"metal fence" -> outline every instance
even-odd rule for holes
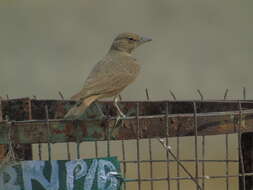
[[[66,159],[81,158],[83,148],[94,150],[90,157],[117,156],[120,158],[122,173],[124,178],[123,188],[126,190],[135,188],[139,190],[146,189],[156,190],[156,183],[163,183],[163,189],[185,189],[181,184],[187,180],[196,187],[192,189],[210,189],[205,185],[214,179],[222,179],[226,190],[236,188],[231,186],[230,180],[234,178],[239,179],[239,188],[243,190],[252,188],[251,179],[252,174],[249,169],[251,158],[248,154],[252,152],[249,143],[249,137],[247,137],[253,129],[253,105],[251,101],[180,101],[169,102],[167,101],[159,102],[121,102],[123,110],[132,113],[123,119],[121,125],[115,129],[112,124],[116,118],[111,115],[106,124],[96,123],[92,123],[94,128],[98,128],[102,126],[101,131],[97,134],[93,133],[93,139],[84,135],[83,131],[88,125],[82,125],[80,121],[71,121],[72,126],[65,126],[63,131],[56,131],[59,122],[67,122],[60,119],[54,119],[56,108],[52,102],[34,100],[33,104],[29,98],[28,103],[23,103],[28,100],[23,100],[18,104],[13,107],[10,102],[4,102],[5,106],[1,109],[3,118],[6,116],[11,117],[11,109],[20,112],[19,115],[27,116],[28,120],[24,119],[19,121],[14,121],[10,119],[1,126],[3,131],[7,131],[9,138],[8,140],[4,134],[0,135],[1,143],[6,145],[10,140],[16,144],[22,143],[29,144],[37,144],[37,149],[36,153],[38,159],[43,159],[45,142],[46,141],[48,160],[55,159],[52,155],[53,143],[66,142]],[[211,135],[217,135],[219,134],[223,135],[224,151],[225,159],[207,159],[206,139]],[[186,137],[183,136],[190,136],[193,140],[193,149],[189,151],[194,153],[191,159],[181,159],[180,155],[182,147],[181,141]],[[223,164],[224,175],[209,175],[206,170],[208,163],[216,163]],[[237,147],[231,147],[239,151],[237,159],[229,159],[229,136],[237,136]],[[154,152],[159,147],[165,154],[165,159],[157,159]],[[101,106],[106,113],[113,113],[110,101]],[[239,166],[239,172],[231,174],[230,170],[230,164],[235,164]],[[156,163],[162,166],[161,172],[165,176],[157,175]],[[17,109],[17,105],[21,106],[29,108],[22,111]],[[57,132],[67,137],[63,139],[57,138]],[[33,137],[39,127],[41,136]],[[128,160],[128,155],[133,153],[135,148],[134,158]],[[145,160],[141,157],[144,149],[147,156]],[[57,102],[68,106],[69,102]],[[243,131],[246,135],[244,142],[242,136]],[[64,111],[60,110],[59,112],[67,113],[64,106]],[[134,171],[135,175],[129,173],[129,170]],[[73,149],[73,141],[75,144],[75,152]],[[33,121],[33,117],[38,118]],[[115,146],[119,147],[117,149],[113,148]],[[39,106],[44,109],[38,109]],[[71,127],[75,127],[73,131]],[[23,149],[22,145],[19,149]],[[76,155],[72,155],[74,151]]]
[[[34,148],[34,159],[46,160],[51,158],[54,159],[68,159],[87,158],[116,156],[120,159],[121,165],[121,170],[125,180],[123,184],[124,189],[157,189],[185,189],[185,181],[190,181],[187,185],[193,189],[195,185],[190,176],[186,173],[169,152],[164,149],[156,138],[152,138],[148,139],[140,139],[137,144],[137,140],[105,141],[83,142],[79,145],[76,143],[69,143],[69,149],[62,149],[62,154],[59,156],[54,153],[59,147],[62,148],[68,144],[53,144],[49,149],[47,144],[36,144]],[[204,136],[198,137],[199,150],[198,155],[198,182],[202,190],[203,189],[211,189],[210,184],[217,185],[215,180],[220,179],[219,184],[223,183],[224,189],[238,189],[238,187],[231,187],[231,185],[238,184],[238,182],[231,183],[231,179],[238,179],[238,171],[239,161],[237,158],[229,159],[229,152],[232,148],[236,149],[239,147],[232,147],[228,148],[231,140],[235,140],[235,135],[229,134],[222,136],[225,146],[221,147],[224,148],[224,159],[207,159],[206,139],[213,141],[215,137]],[[192,153],[192,159],[183,159],[183,151],[185,151],[184,145],[186,145],[185,138],[194,145],[194,137],[173,137],[168,139],[169,144],[172,152],[184,167],[195,177],[195,169],[196,163],[194,150]],[[214,172],[210,175],[208,171],[209,165],[220,167],[220,170],[224,170],[224,175],[219,175]],[[51,150],[51,155],[49,156],[48,150]],[[233,154],[237,152],[233,150]]]

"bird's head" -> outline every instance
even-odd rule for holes
[[[112,44],[111,49],[120,51],[130,53],[136,48],[140,45],[144,43],[148,42],[152,40],[151,38],[143,37],[133,33],[121,33],[115,38]]]

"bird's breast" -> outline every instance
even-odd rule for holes
[[[139,73],[140,69],[140,64],[137,63],[135,59],[131,58],[126,58],[126,60],[122,61],[120,61],[118,65],[120,70],[125,72],[129,74],[130,75],[135,75]]]

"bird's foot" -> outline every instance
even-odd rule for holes
[[[122,121],[123,123],[123,119],[127,118],[126,117],[126,114],[125,116],[122,112],[121,114],[117,116],[114,126],[115,129]]]
[[[126,118],[126,116],[120,109],[119,114],[120,116],[118,117],[125,118]]]

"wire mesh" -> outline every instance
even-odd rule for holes
[[[139,115],[139,103],[136,104],[137,137],[134,144],[132,140],[111,141],[109,128],[107,131],[106,151],[100,149],[100,148],[104,149],[103,140],[101,144],[98,140],[94,142],[94,154],[89,157],[117,156],[120,158],[122,174],[125,179],[123,186],[124,190],[135,188],[139,190],[144,189],[154,190],[160,187],[158,183],[167,182],[163,184],[164,189],[185,189],[185,181],[192,181],[191,177],[186,175],[181,171],[180,164],[184,165],[186,169],[194,175],[194,179],[196,180],[203,190],[210,189],[210,184],[212,180],[223,180],[224,184],[224,189],[231,189],[230,180],[238,177],[243,179],[243,190],[245,190],[245,176],[252,176],[252,173],[245,173],[242,160],[241,139],[241,134],[240,130],[241,126],[241,121],[243,117],[243,112],[239,104],[240,117],[237,124],[238,152],[238,159],[229,159],[229,136],[235,136],[228,134],[223,135],[225,154],[224,159],[207,159],[207,149],[206,140],[210,137],[201,136],[201,141],[199,141],[198,132],[198,125],[197,108],[195,102],[193,102],[194,118],[194,124],[195,134],[191,138],[193,142],[192,149],[194,153],[191,159],[183,159],[180,153],[185,145],[184,141],[184,137],[169,138],[169,130],[170,118],[168,116],[168,104],[166,104],[165,123],[167,138],[165,138],[165,144],[175,150],[175,154],[180,163],[171,157],[168,150],[161,149],[159,154],[165,152],[165,156],[164,159],[158,159],[156,155],[159,145],[155,143],[155,139],[150,138],[146,139],[141,139],[141,132],[138,127],[140,122]],[[223,164],[224,175],[209,175],[207,170],[210,163],[213,164]],[[242,173],[230,172],[230,164],[236,164],[239,168],[239,160]],[[82,158],[80,151],[85,144],[85,143],[78,142],[78,135],[77,137],[77,158]],[[136,150],[136,154],[132,157],[131,155],[133,151],[131,151],[134,146]],[[147,151],[148,153],[146,157],[142,155],[142,149]],[[160,166],[164,166],[165,171],[157,171]],[[192,183],[192,189],[201,189],[197,186]],[[120,145],[120,151],[115,151],[115,146]],[[41,147],[38,151],[39,158],[41,159]],[[148,172],[150,177],[143,177],[144,174]],[[67,157],[68,159],[71,151],[67,150]],[[50,156],[50,147],[47,151]],[[159,172],[165,174],[163,175],[159,174]],[[148,163],[150,167],[146,167]]]
[[[174,159],[157,159],[156,153],[158,153],[160,157],[164,150],[154,150],[160,148],[156,143],[155,139],[150,139],[146,140],[140,139],[139,142],[140,146],[139,151],[139,160],[134,156],[137,156],[133,150],[137,142],[126,140],[110,142],[111,146],[110,151],[110,156],[116,156],[120,159],[122,174],[125,180],[123,184],[123,189],[127,190],[136,188],[147,189],[162,189],[174,189],[178,187],[178,183],[181,189],[185,189],[185,181],[189,181],[190,185],[188,189],[195,189],[190,177],[180,172],[180,176],[177,176],[177,170],[174,166],[178,165]],[[210,184],[215,185],[215,179],[223,179],[225,189],[230,189],[230,179],[246,176],[251,176],[252,173],[239,174],[234,171],[229,172],[229,164],[235,164],[239,167],[239,159],[228,159],[227,152],[228,152],[229,140],[225,152],[226,156],[224,160],[220,159],[205,159],[205,156],[198,160],[202,168],[202,173],[198,177],[199,183],[201,180],[201,189],[211,189]],[[95,157],[103,157],[108,155],[104,148],[108,149],[108,144],[103,142],[97,142],[97,156],[94,150],[93,154],[85,155],[80,154],[80,158]],[[226,173],[224,175],[212,174],[214,175],[205,176],[209,173],[207,170],[209,163],[213,166],[222,164],[224,165],[223,169]],[[194,159],[181,159],[179,160],[194,176],[194,167],[196,160]],[[140,149],[145,149],[145,146],[149,150],[150,143],[152,148],[151,154],[151,158],[143,156]],[[185,150],[182,146],[187,145],[183,142],[185,137],[178,137],[181,144],[180,149]],[[176,151],[175,143],[176,146],[176,138],[169,138],[168,141],[172,143]],[[79,143],[81,150],[87,147],[86,142]],[[169,178],[167,172],[167,164],[169,164],[170,173]],[[42,154],[46,154],[47,151],[44,146],[42,149]],[[53,153],[51,159],[55,159],[55,152]],[[223,135],[226,140],[230,135]],[[146,164],[149,164],[152,163],[152,169]],[[119,144],[121,151],[116,148]],[[54,148],[54,144],[51,151],[54,152]],[[73,145],[70,149],[76,149]],[[44,156],[43,159],[50,159]],[[206,151],[202,146],[201,149]],[[147,166],[142,168],[141,165]],[[201,137],[205,139],[209,137]],[[71,150],[71,154],[75,151]],[[149,176],[145,174],[149,172]],[[144,175],[148,177],[140,177]],[[234,187],[231,189],[238,189]],[[150,152],[148,152],[149,156]]]
[[[170,149],[163,149],[159,143],[154,138],[142,139],[140,127],[140,105],[136,102],[136,133],[137,135],[135,140],[130,140],[112,141],[109,128],[106,129],[107,141],[94,141],[92,146],[93,152],[87,156],[86,153],[85,158],[90,157],[116,156],[120,159],[122,174],[125,179],[123,186],[123,190],[134,189],[142,190],[167,189],[185,189],[186,185],[190,185],[191,189],[210,189],[210,183],[214,183],[218,180],[222,180],[224,184],[224,189],[238,189],[239,184],[237,187],[231,185],[231,181],[235,178],[239,178],[243,181],[242,190],[246,190],[246,185],[245,180],[246,176],[253,176],[253,173],[245,172],[244,162],[241,141],[241,132],[243,116],[244,113],[241,107],[241,102],[238,102],[239,120],[235,121],[236,131],[236,135],[228,134],[222,135],[224,148],[224,158],[220,159],[208,158],[209,150],[207,147],[207,140],[211,137],[198,135],[198,116],[202,113],[197,113],[198,108],[193,100],[192,104],[193,108],[194,128],[194,135],[190,137],[169,137],[170,131],[171,118],[169,115],[168,101],[166,104],[166,109],[164,115],[165,119],[166,137],[164,141],[166,146],[171,148],[175,154],[176,159],[174,159],[173,154],[170,153]],[[50,137],[50,125],[47,106],[45,106],[46,120],[48,131],[48,137],[47,150],[48,160],[55,159],[54,146]],[[76,136],[76,155],[77,159],[85,157],[81,152],[87,142],[81,142],[79,138],[79,123],[75,122],[77,127]],[[184,159],[184,151],[188,145],[184,143],[185,138],[190,138],[193,142],[190,150],[193,153],[191,158]],[[210,175],[208,168],[210,168],[210,164],[222,164],[223,174],[214,174]],[[45,150],[42,144],[38,144],[37,149],[37,154],[33,157],[41,160],[44,158]],[[238,148],[232,147],[237,150],[231,150],[229,138],[232,135],[234,139],[235,135],[237,136]],[[67,146],[66,159],[73,159],[73,148],[68,142]],[[194,177],[194,182],[191,176],[187,175],[182,169],[182,164]],[[238,154],[237,158],[230,158],[230,151]],[[232,164],[239,168],[241,172],[231,169]],[[137,153],[133,153],[134,148]],[[142,151],[146,150],[147,154]],[[194,184],[195,180],[198,184]]]

